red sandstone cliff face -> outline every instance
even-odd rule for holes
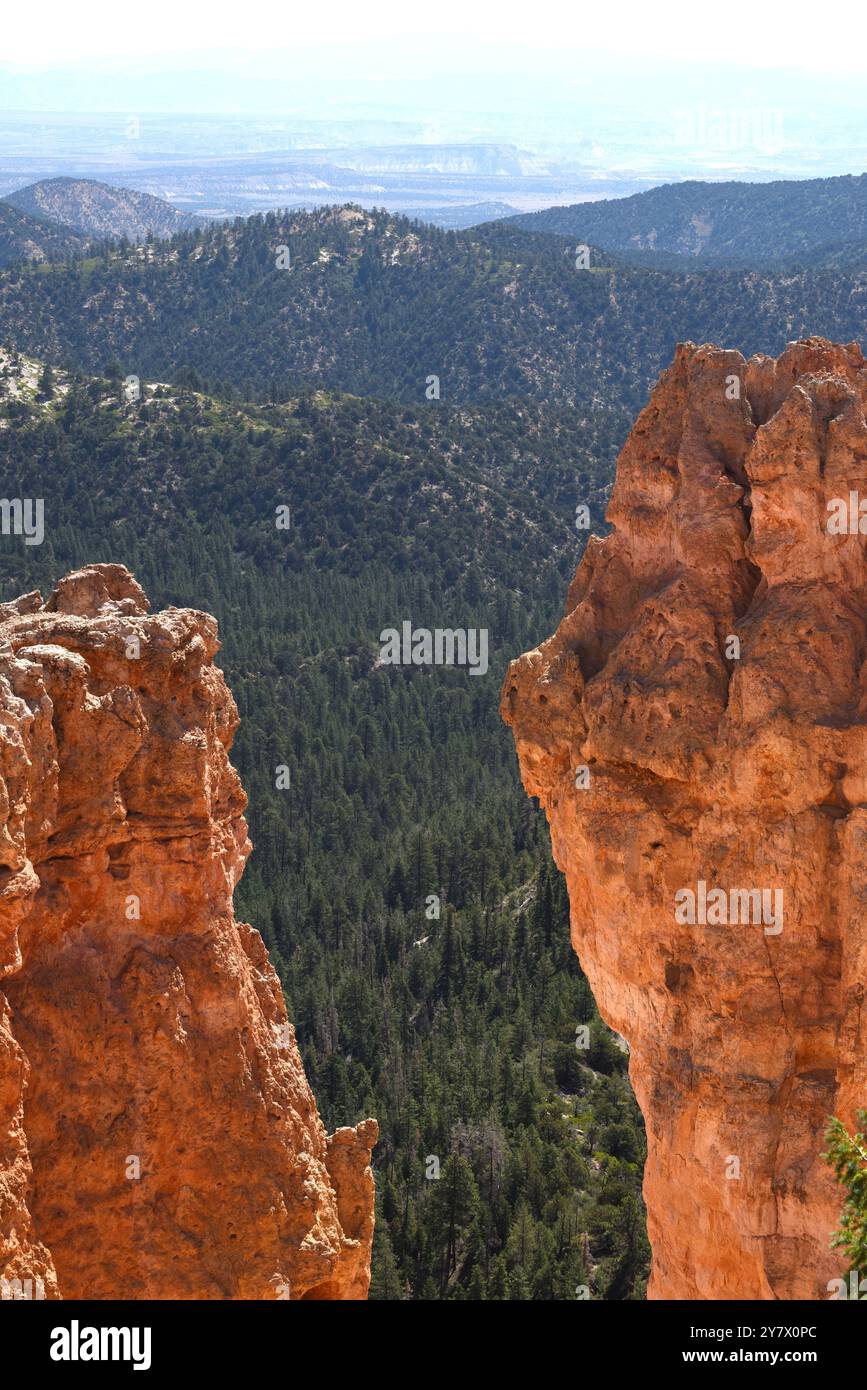
[[[850,1122],[867,1094],[867,556],[855,515],[855,534],[828,533],[835,499],[867,498],[867,367],[859,350],[813,339],[790,346],[778,360],[686,344],[658,384],[621,454],[608,513],[613,532],[588,544],[556,636],[512,664],[504,686],[502,712],[514,731],[524,785],[547,809],[556,861],[568,878],[574,943],[605,1019],[631,1043],[631,1076],[649,1131],[645,1186],[653,1260],[650,1298],[824,1298],[841,1260],[828,1246],[843,1200],[820,1156],[826,1119],[833,1113]],[[770,889],[764,901],[743,895]]]
[[[243,813],[247,799],[227,758],[238,713],[213,658],[218,648],[215,620],[202,613],[178,608],[150,616],[142,589],[121,566],[95,565],[65,578],[46,605],[34,594],[0,608],[0,986],[0,1121],[0,1280],[43,1283],[46,1298],[360,1299],[368,1293],[374,1186],[369,1161],[378,1130],[372,1119],[327,1138],[306,1080],[275,973],[258,932],[233,918],[232,895],[250,849]]]

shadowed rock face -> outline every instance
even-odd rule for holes
[[[374,1186],[369,1161],[378,1130],[372,1119],[327,1138],[307,1083],[275,973],[258,932],[233,918],[232,895],[250,849],[243,812],[247,801],[227,755],[239,718],[215,658],[217,625],[207,614],[178,608],[150,616],[144,592],[122,566],[95,565],[63,579],[45,606],[37,593],[0,607],[0,976],[0,1169],[0,1279],[42,1280],[47,1298],[365,1299],[368,1289]]]
[[[630,1073],[649,1131],[645,1189],[653,1257],[650,1298],[828,1298],[827,1281],[841,1273],[841,1258],[829,1249],[843,1199],[821,1157],[826,1119],[834,1113],[850,1123],[867,1098],[867,613],[867,541],[857,533],[829,534],[835,499],[867,498],[867,366],[858,348],[812,339],[791,345],[778,360],[683,344],[623,447],[607,516],[613,532],[588,543],[556,635],[512,664],[504,684],[502,714],[514,733],[524,785],[547,810],[556,861],[568,879],[574,944],[604,1017],[631,1045]]]

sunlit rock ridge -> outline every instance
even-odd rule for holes
[[[653,1260],[649,1297],[670,1299],[825,1298],[844,1261],[829,1246],[843,1198],[821,1156],[826,1120],[834,1113],[849,1124],[867,1096],[867,625],[867,540],[859,528],[860,499],[867,513],[867,366],[858,347],[813,339],[791,344],[778,360],[686,343],[658,383],[622,451],[607,515],[612,531],[588,542],[556,635],[512,664],[504,684],[502,712],[513,729],[524,785],[548,812],[555,859],[569,881],[573,941],[604,1017],[631,1045],[630,1073],[649,1133],[645,1186]]]
[[[93,565],[63,579],[46,603],[37,592],[0,607],[0,1270],[3,1296],[81,1299],[363,1299],[367,1295],[373,1222],[372,1119],[327,1137],[308,1086],[278,981],[258,932],[233,918],[232,895],[250,850],[244,814],[246,798],[227,756],[239,718],[221,671],[212,663],[218,648],[216,622],[203,612],[173,608],[151,615],[142,589],[121,565]]]

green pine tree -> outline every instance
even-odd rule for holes
[[[867,1109],[861,1109],[857,1115],[858,1131],[850,1135],[845,1125],[835,1117],[829,1121],[826,1132],[827,1149],[824,1155],[846,1193],[839,1229],[832,1239],[832,1245],[843,1250],[848,1262],[847,1273],[853,1271],[867,1278]]]

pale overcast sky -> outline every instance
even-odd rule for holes
[[[569,51],[601,50],[650,62],[707,62],[753,67],[799,67],[816,72],[867,72],[867,0],[839,0],[831,7],[807,0],[717,0],[713,5],[696,0],[616,0],[589,8],[579,0],[427,0],[332,0],[311,4],[250,0],[94,0],[80,7],[65,0],[44,0],[38,5],[6,5],[0,30],[0,64],[30,66],[88,64],[111,59],[146,60],[162,53],[194,60],[197,67],[243,67],[255,53],[265,62],[274,53],[362,40],[405,49],[407,39],[421,71],[491,71],[541,66],[548,57],[561,73]]]

